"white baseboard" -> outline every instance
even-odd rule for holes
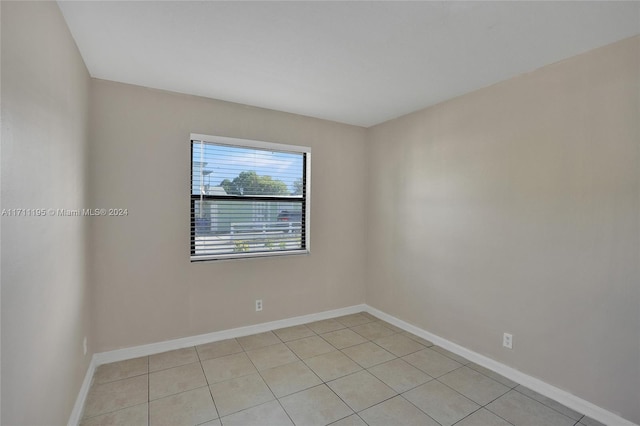
[[[365,311],[368,306],[361,304],[338,309],[280,320],[199,335],[144,345],[94,354],[86,373],[85,377],[69,419],[68,426],[77,426],[81,420],[85,402],[89,391],[96,368],[100,365],[134,358],[192,346],[269,331],[277,329]]]
[[[361,304],[339,309],[258,324],[210,333],[111,351],[94,354],[67,425],[76,426],[80,421],[85,401],[90,388],[95,369],[100,365],[197,345],[269,331],[278,329],[365,311],[406,331],[430,341],[450,351],[554,400],[572,409],[607,425],[626,426],[639,426],[630,421],[565,391],[494,360],[406,322],[365,304]]]
[[[93,355],[97,366],[103,364],[155,354],[168,351],[192,346],[269,331],[277,329],[340,316],[364,311],[367,309],[367,305],[362,304],[333,310],[253,325],[177,339],[99,353]]]
[[[437,345],[480,365],[562,404],[576,411],[607,425],[626,426],[639,426],[634,423],[596,405],[536,378],[494,360],[406,322],[365,304],[367,312],[406,331],[430,341]]]
[[[95,355],[94,355],[91,360],[86,373],[81,387],[77,397],[68,422],[68,426],[74,426],[78,425],[81,419],[84,410],[84,406],[87,396],[91,386],[94,374],[96,368]]]

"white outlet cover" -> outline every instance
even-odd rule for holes
[[[507,348],[512,349],[513,342],[513,338],[512,334],[506,333],[504,333],[503,336],[503,346]]]

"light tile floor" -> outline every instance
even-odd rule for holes
[[[217,425],[261,426],[299,425],[353,425],[530,426],[596,426],[601,424],[508,379],[366,313],[359,313],[254,335],[197,346],[100,366],[95,373],[93,384],[85,404],[82,425]]]

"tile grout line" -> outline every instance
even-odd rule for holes
[[[280,400],[276,395],[262,375],[260,371],[252,360],[245,351],[245,354],[254,367],[257,373],[265,384],[274,397],[274,400],[278,402],[279,405],[290,420],[294,426],[296,426],[289,414],[284,407],[280,401]],[[228,415],[233,415],[259,406],[267,403],[272,401],[269,401],[264,403],[256,405],[257,406],[248,407],[235,413],[230,414]],[[283,344],[297,357],[297,354],[295,354],[277,334],[271,331],[281,342]],[[255,350],[265,348],[271,346],[275,346],[273,345],[268,345],[261,348],[257,348]],[[220,418],[221,424],[222,422],[222,418]]]
[[[485,409],[500,418],[506,421],[507,423],[512,424],[512,423],[493,412],[486,407],[493,402],[510,392],[512,389],[507,386],[505,386],[508,390],[485,404],[481,404],[475,401],[453,388],[447,384],[441,381],[437,378],[433,380],[435,380],[473,402],[480,406],[475,410],[471,413],[454,423],[454,425],[461,421],[465,418],[468,417],[484,408]],[[443,377],[448,374],[452,372],[460,369],[467,366],[462,364],[462,366],[450,372],[438,377]],[[486,376],[484,376],[490,379],[499,384],[500,383]],[[480,372],[477,373],[481,374]]]
[[[535,399],[519,391],[514,387],[514,388],[510,389],[510,391],[505,393],[501,397],[512,391],[518,392],[521,395],[529,399],[534,402],[538,403],[547,408],[567,418],[572,421],[574,421],[578,424],[585,416],[586,415],[579,413],[582,417],[578,420],[576,420],[542,402]],[[492,401],[493,402],[496,400]]]
[[[282,409],[289,419],[294,426],[295,426],[295,422],[293,420],[290,415],[282,404],[279,397],[275,393],[271,388],[255,364],[247,354],[247,356],[256,370],[258,374],[267,387],[274,397],[278,404]],[[280,340],[297,358],[297,354],[289,348],[286,344],[277,334],[272,331],[273,334]],[[282,364],[285,365],[287,364]],[[252,408],[254,407],[249,407]],[[222,419],[221,422],[222,424]]]
[[[214,398],[211,391],[211,385],[209,384],[207,376],[205,370],[204,372],[204,367],[202,364],[202,360],[196,346],[193,346],[195,352],[203,374],[205,379],[206,385],[214,407],[214,409],[216,412],[216,418],[205,421],[204,423],[218,419],[220,419],[220,417]],[[220,420],[221,425],[222,421]]]
[[[438,379],[454,371],[461,369],[466,366],[470,361],[465,364],[451,357],[444,353],[431,349],[435,352],[457,363],[462,364],[458,367],[454,368],[454,369],[439,376],[435,377],[432,376],[423,370],[409,363],[402,358],[405,356],[407,356],[425,349],[431,348],[436,345],[432,344],[431,347],[423,345],[420,341],[413,340],[426,347],[404,355],[400,357],[392,353],[396,358],[393,359],[400,359],[417,369],[428,375],[431,379],[426,382],[416,386],[401,393],[397,392],[395,396],[387,399],[364,409],[359,412],[361,412],[365,410],[375,406],[381,404],[390,399],[400,396],[406,401],[418,409],[418,410],[434,420],[436,423],[440,424],[427,413],[405,398],[403,394],[419,387],[434,380],[443,385],[447,387],[461,396],[466,399],[479,406],[478,408],[454,423],[455,424],[461,421],[465,418],[480,410],[488,404],[483,405],[479,404],[439,380]],[[392,352],[388,351],[372,339],[368,339],[367,337],[363,336],[356,331],[352,330],[370,342],[378,346],[382,349],[390,353]],[[507,393],[513,389],[505,386],[508,390],[493,400],[488,403],[490,403]],[[364,370],[368,372],[368,368],[372,368],[376,366],[384,363],[376,364],[364,369]],[[396,334],[402,334],[404,333],[391,330],[395,332],[389,336]],[[485,376],[486,377],[500,384],[500,383],[489,377]],[[371,373],[375,378],[375,374]],[[391,360],[384,362],[389,362],[393,360]],[[477,372],[481,375],[483,373]],[[512,424],[508,422],[506,423]]]
[[[152,373],[150,370],[150,359],[151,355],[145,356],[146,366],[146,373],[109,381],[101,384],[113,383],[121,380],[125,380],[146,375],[147,377],[147,425],[150,421],[150,404],[152,401],[150,397],[150,376]],[[202,360],[196,346],[186,347],[191,348],[195,351],[197,360],[189,363],[176,365],[170,367],[164,368],[158,370],[153,372],[154,373],[168,370],[197,362],[200,364],[201,370],[205,379],[206,387],[208,387],[212,400],[214,404],[214,408],[216,409],[217,419],[221,419],[220,414],[215,403],[215,399],[213,397],[208,379],[205,372],[202,364]],[[273,331],[269,331],[276,336],[275,337],[291,351],[294,355],[300,361],[320,380],[321,384],[326,384],[326,382],[321,378],[306,364],[302,358],[301,358],[286,345],[286,342],[275,333]],[[265,383],[273,395],[275,399],[279,401],[279,398],[275,396],[273,392],[262,376],[262,375],[251,359],[247,354],[248,351],[254,349],[247,349],[238,342],[239,345],[242,349],[242,353],[244,353],[250,361],[258,373],[261,378]],[[130,406],[120,408],[116,410],[110,411],[96,415],[97,416],[85,417],[86,418],[91,418],[106,414],[115,412],[132,407],[136,405],[140,405],[143,403]],[[195,389],[190,389],[180,392],[179,392],[154,399],[154,401],[160,399],[164,398],[169,397],[190,391]],[[310,329],[314,334],[314,335],[319,337],[337,351],[341,351],[336,348],[328,342],[317,333]],[[278,343],[267,345],[256,349],[261,349],[278,344]],[[351,329],[348,327],[338,321],[341,325],[345,326],[345,329]],[[303,391],[303,390],[295,392],[290,395]],[[236,338],[232,339],[237,342]],[[291,341],[298,340],[300,339],[294,339]],[[185,348],[183,348],[176,350],[181,350]],[[314,337],[312,336],[306,336],[309,337]],[[366,323],[373,322],[370,321]],[[301,339],[305,337],[299,338]]]
[[[248,352],[252,350],[258,350],[279,344],[283,344],[289,352],[293,353],[296,360],[269,368],[276,368],[288,364],[296,362],[300,362],[319,379],[320,384],[303,389],[284,396],[282,398],[290,396],[323,385],[330,389],[335,396],[348,407],[350,408],[353,413],[340,419],[336,420],[332,423],[338,422],[355,414],[361,420],[366,423],[359,413],[369,409],[399,396],[423,413],[433,419],[430,415],[405,398],[404,394],[435,380],[468,400],[478,405],[479,407],[454,423],[456,424],[484,408],[493,415],[494,415],[510,424],[507,420],[490,410],[487,406],[514,390],[519,394],[575,422],[572,426],[578,426],[582,425],[581,421],[586,417],[584,414],[575,412],[581,417],[577,420],[542,401],[540,401],[515,388],[522,385],[516,382],[510,381],[516,384],[513,387],[503,383],[488,375],[471,367],[471,361],[462,363],[446,354],[432,348],[438,345],[425,346],[423,342],[412,338],[411,336],[419,337],[405,330],[397,331],[384,326],[385,321],[380,319],[373,320],[368,316],[364,317],[369,321],[356,325],[348,326],[336,319],[341,317],[325,319],[297,325],[291,327],[297,327],[304,326],[314,334],[296,338],[286,341],[272,330],[263,333],[272,333],[277,339],[279,343],[268,344],[264,346],[252,349],[246,349],[243,345],[239,343],[237,338],[225,339],[236,341],[242,350],[235,353],[243,353],[249,360],[260,377],[285,413],[295,426],[293,420],[280,401],[280,397],[276,396],[273,390],[256,366],[252,359],[248,356]],[[295,342],[304,339],[314,337],[320,337],[321,340],[329,345],[334,350],[305,358],[309,359],[336,351],[346,357],[357,365],[361,369],[353,372],[325,381],[307,364],[305,360],[289,347],[288,343]],[[395,392],[395,395],[378,402],[357,412],[338,395],[327,383],[365,371]],[[480,404],[443,382],[439,379],[462,368],[467,367],[476,373],[497,383],[508,389],[503,393],[485,404]],[[397,391],[370,371],[368,369],[396,360],[400,360],[417,369],[425,373],[430,379],[426,382],[405,390],[402,393]],[[452,361],[460,363],[462,365],[436,377],[432,377],[429,373],[403,359],[405,357],[424,350],[425,349],[430,349]],[[391,354],[394,358],[365,367],[356,361],[343,351],[352,347],[365,344],[372,343],[385,352]],[[374,340],[396,335],[402,335],[426,347],[399,356],[383,347]],[[349,330],[365,340],[364,342],[339,349],[321,335],[342,330]],[[369,338],[352,329],[365,325],[378,323],[376,322],[381,322],[380,326],[384,327],[393,332],[387,335],[376,338]],[[147,375],[147,425],[151,424],[150,407],[151,400],[150,397],[150,360],[152,355],[146,355],[147,373],[135,375],[98,384],[98,386]],[[321,334],[307,326],[313,322],[333,320],[345,327],[329,331]],[[211,391],[211,385],[208,381],[203,365],[203,361],[196,345],[196,346],[187,347],[194,350],[207,386],[216,411],[217,417],[222,425],[222,417],[221,417]],[[89,417],[83,416],[83,419],[88,419],[134,407],[143,403],[141,403],[117,409]],[[164,371],[190,364],[191,363],[187,363],[161,369],[153,372]],[[267,403],[258,404],[230,414],[232,415]],[[189,389],[178,393],[167,395],[161,398],[168,397],[193,390]],[[359,315],[363,313],[355,313],[344,316]],[[228,355],[222,355],[211,359],[221,358]],[[564,406],[556,401],[550,398],[550,400]],[[235,378],[221,381],[222,382],[235,379]],[[270,370],[265,368],[263,371]],[[208,343],[203,343],[201,346]]]
[[[122,410],[127,409],[147,403],[148,404],[149,393],[148,388],[148,379],[147,381],[147,402],[142,402],[138,404],[128,405],[114,410],[108,411],[98,414],[91,416],[86,415],[85,407],[83,405],[83,415],[79,420],[80,424],[84,420],[95,418],[100,416],[117,412]],[[146,375],[148,376],[148,355],[147,358],[147,373],[133,375],[128,377],[121,378],[101,383],[95,383],[95,376],[97,369],[92,378],[92,384],[90,390],[95,386],[101,386],[114,383],[120,381],[122,381],[140,377]],[[85,403],[86,406],[86,400]]]
[[[457,424],[461,422],[468,417],[469,417],[475,413],[476,413],[483,409],[487,410],[490,413],[503,420],[510,425],[515,426],[515,425],[502,417],[486,408],[486,406],[480,406],[479,408],[461,419],[457,421],[453,424],[450,426],[454,426]]]
[[[460,419],[454,422],[451,426],[455,426],[457,424],[461,422],[465,419],[469,417],[475,413],[483,409],[483,406],[479,406],[478,408],[466,415]]]
[[[537,402],[538,402],[546,407],[551,409],[564,416],[570,418],[571,420],[575,420],[566,414],[563,413],[553,407],[550,406],[543,402],[529,396],[522,392],[517,389],[518,386],[524,386],[519,384],[518,385],[511,389]],[[580,419],[576,420],[578,423],[585,417],[585,415],[581,413],[577,413],[579,414],[581,415]],[[557,401],[552,400],[552,401],[557,402]],[[571,409],[569,407],[565,407],[567,408]],[[575,410],[571,410],[575,412],[576,412]],[[524,387],[527,389],[529,388]],[[531,390],[534,392],[536,391]]]
[[[502,419],[511,424],[513,424],[507,420],[497,413],[496,413],[489,408],[488,407],[488,403],[487,406],[482,407],[484,408],[491,413],[496,416]]]
[[[148,424],[150,420],[150,401],[151,403],[150,394],[150,373],[151,375],[150,367],[150,356],[146,356],[147,372],[147,391],[148,395],[147,399],[148,411],[147,409],[148,419]],[[214,403],[214,407],[218,416],[217,418],[220,419],[220,416],[217,410],[213,396],[211,393],[210,385],[207,378],[202,364],[202,360],[196,346],[192,347],[196,354],[197,362],[199,362],[203,375],[205,378],[206,385],[209,389],[210,394]],[[280,403],[279,398],[274,395],[272,388],[265,382],[264,378],[251,359],[247,356],[254,367],[273,395],[276,400]],[[306,365],[302,359],[286,345],[286,342],[275,333],[273,333],[287,348],[289,350],[295,355],[298,360],[303,362],[304,365]],[[182,365],[188,365],[189,363],[183,364],[162,369],[157,371],[162,371],[178,367]],[[310,369],[314,374],[319,379],[321,383],[326,383],[319,377],[317,375],[312,369]],[[246,355],[247,350],[240,345],[243,349],[243,351]],[[315,336],[319,335],[311,329]],[[328,342],[327,342],[331,347],[336,348]],[[319,337],[324,341],[326,342],[320,335]],[[271,345],[267,345],[263,347],[267,347]],[[297,340],[296,338],[291,341]],[[137,377],[136,375],[131,377]],[[309,337],[314,337],[312,336],[306,336]],[[255,349],[260,349],[259,347]],[[183,392],[178,392],[178,394]],[[114,411],[119,411],[118,409]],[[182,391],[185,392],[187,391]],[[172,395],[167,395],[170,396]],[[127,408],[129,407],[124,407]],[[285,412],[286,414],[286,409]],[[216,419],[211,419],[214,420]]]
[[[81,423],[85,420],[93,419],[97,417],[109,414],[116,413],[116,412],[124,410],[143,405],[144,404],[149,404],[146,402],[141,402],[141,403],[128,406],[120,408],[115,410],[109,411],[92,416],[86,417],[81,418]]]
[[[361,370],[358,371],[353,373],[347,374],[343,376],[338,377],[333,379],[328,382],[319,377],[317,373],[310,367],[306,364],[306,362],[293,351],[292,351],[306,367],[316,375],[321,382],[319,385],[311,387],[311,388],[304,389],[297,392],[295,392],[286,396],[294,395],[297,393],[303,392],[303,391],[324,385],[327,388],[347,407],[352,411],[352,413],[329,424],[335,423],[346,418],[351,416],[355,414],[356,415],[364,422],[364,420],[359,416],[357,411],[356,411],[345,401],[328,385],[329,382],[334,381],[344,377],[346,377],[352,374],[358,373],[362,371],[366,371],[368,372],[366,368],[363,367],[359,364],[353,360],[351,360],[357,364],[360,368],[361,366]],[[329,342],[325,340],[322,336],[316,333],[316,335],[326,342],[335,349],[337,350],[337,351],[342,353],[342,350],[341,350],[337,348]],[[370,341],[370,340],[363,336],[352,330],[351,329],[351,327],[347,327],[345,328],[350,330],[357,334],[368,341]],[[350,359],[351,359],[348,355],[343,353],[343,355],[347,356]],[[319,356],[323,354],[321,354],[316,355]],[[344,323],[340,323],[343,325],[344,325]],[[394,397],[397,396],[396,394]],[[341,322],[339,321],[338,321],[339,323]],[[278,400],[280,399],[278,398],[277,398]],[[292,419],[291,419],[292,421],[294,420]],[[357,345],[352,345],[355,346]],[[376,405],[378,404],[373,404]],[[366,407],[369,408],[371,407]]]
[[[422,413],[426,415],[433,420],[436,424],[440,425],[442,424],[419,407],[405,397],[404,396],[403,394],[400,394],[400,398],[401,397],[407,402],[411,405],[413,406]]]
[[[461,396],[475,404],[479,407],[473,411],[462,418],[455,422],[452,426],[463,420],[464,418],[468,417],[484,408],[488,410],[488,411],[506,421],[510,424],[512,424],[508,421],[485,407],[505,395],[509,392],[514,389],[507,387],[509,386],[501,385],[506,387],[507,391],[490,401],[486,404],[481,404],[473,400],[447,384],[439,380],[441,378],[453,372],[461,369],[468,366],[466,364],[462,364],[461,366],[454,369],[439,376],[431,378],[432,380],[417,386],[402,393],[403,394],[408,392],[421,386],[434,380],[450,389]],[[499,384],[501,384],[493,379],[485,375],[485,377]],[[476,373],[483,374],[478,372]],[[419,368],[414,366],[415,368]]]
[[[371,373],[363,366],[343,352],[342,352],[341,348],[337,350],[346,356],[362,368],[361,370],[353,373],[348,374],[332,380],[330,381],[335,381],[353,374],[359,373],[364,371],[371,375],[382,382],[386,386],[393,390],[396,394],[393,396],[363,409],[359,411],[359,412],[355,410],[334,391],[328,384],[328,382],[324,382],[325,386],[331,390],[343,403],[353,411],[353,414],[343,417],[345,418],[350,416],[354,414],[358,416],[366,425],[368,423],[358,414],[361,412],[372,407],[394,398],[400,394],[388,385]],[[361,335],[355,331],[350,327],[347,328],[360,336],[370,342],[375,344],[374,342],[366,337]],[[392,361],[390,360],[381,363],[370,366],[369,368],[379,365],[385,362]],[[398,360],[398,357],[393,358]],[[339,418],[336,422],[341,420]],[[351,347],[358,345],[348,346]],[[368,324],[364,323],[360,325]],[[381,349],[385,350],[384,348]]]
[[[147,426],[150,426],[151,418],[150,407],[151,403],[150,396],[150,356],[146,356],[147,370]]]
[[[366,424],[366,423],[359,414],[359,412],[355,410],[334,391],[328,384],[329,383],[348,376],[354,374],[364,371],[370,374],[394,392],[395,392],[395,395],[361,410],[360,412],[382,403],[398,396],[401,394],[381,380],[367,369],[401,358],[379,345],[372,339],[365,336],[352,329],[367,324],[372,324],[379,321],[371,320],[367,322],[349,327],[339,321],[338,322],[346,327],[343,329],[333,330],[337,331],[346,329],[350,330],[367,341],[361,343],[364,344],[369,342],[379,347],[384,351],[394,356],[394,358],[380,363],[365,367],[360,364],[343,352],[343,350],[360,344],[356,344],[339,349],[322,337],[323,336],[315,331],[316,335],[333,347],[334,349],[353,361],[357,365],[361,368],[359,371],[353,372],[333,379],[329,381],[325,381],[316,374],[304,361],[301,357],[300,359],[321,381],[325,385],[348,407],[353,411],[353,414],[343,417],[346,418],[355,414],[357,416]],[[390,336],[401,333],[386,327],[384,327],[393,332],[386,336]],[[342,419],[337,419],[334,424]],[[290,394],[292,395],[303,390]],[[330,331],[322,334],[325,334],[332,332]],[[386,337],[385,335],[378,338]],[[316,356],[322,355],[321,353]]]
[[[352,413],[342,418],[338,419],[331,423],[335,423],[354,414],[357,414],[340,396],[336,394],[334,390],[327,384],[328,382],[324,381],[313,369],[306,364],[306,362],[292,350],[285,344],[294,354],[299,360],[319,379],[321,383],[315,386],[298,391],[282,397],[287,397],[316,387],[323,386],[323,385],[327,388],[350,409],[351,409]],[[314,332],[316,336],[320,337],[324,341],[330,345],[330,346],[338,351],[341,351],[331,344],[331,343],[327,341],[320,335]],[[276,397],[278,401],[291,420],[294,425],[295,426],[295,424],[284,407],[280,401],[280,398]],[[349,375],[347,375],[340,377],[345,377]],[[322,355],[321,353],[316,356]],[[348,329],[348,327],[345,328]]]
[[[333,424],[344,419],[353,415],[355,415],[362,420],[363,423],[368,426],[369,425],[360,415],[361,412],[365,410],[375,406],[395,397],[401,395],[397,392],[396,395],[392,397],[378,403],[357,412],[353,409],[351,410],[355,413],[348,416],[347,416],[342,419],[339,419],[332,423]],[[346,377],[352,374],[358,373],[362,371],[366,371],[370,374],[377,378],[374,374],[369,372],[368,369],[365,368],[353,360],[346,354],[343,353],[341,349],[336,349],[337,351],[341,353],[349,359],[351,359],[354,363],[360,367],[361,367],[361,370],[335,378],[332,380],[337,380],[341,378]],[[351,408],[345,401],[343,401],[341,397],[335,393],[331,387],[326,384],[328,382],[324,382],[327,387],[348,407]],[[357,334],[366,339],[366,337],[362,336],[356,332],[354,331]],[[345,328],[351,330],[350,326]],[[332,345],[334,348],[336,347]],[[353,346],[349,346],[347,347],[351,347]],[[379,377],[378,380],[380,380]],[[352,345],[355,346],[357,345]]]

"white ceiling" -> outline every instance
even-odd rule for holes
[[[100,1],[80,2],[58,1],[59,5],[92,77],[230,101],[368,127],[600,46],[640,33],[640,2],[289,2],[177,2],[155,1],[132,2]]]

